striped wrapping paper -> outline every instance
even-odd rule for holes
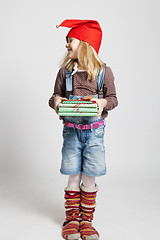
[[[92,101],[90,101],[84,100],[86,101],[80,100],[66,100],[68,101],[63,101],[62,104],[92,104]]]
[[[97,104],[92,102],[93,101],[89,101],[77,100],[79,101],[73,100],[67,100],[69,101],[64,101],[58,105],[58,115],[63,116],[98,116],[98,108]]]
[[[59,109],[59,113],[96,113],[97,112],[97,108],[83,108],[85,107],[81,108],[72,108],[66,107],[68,108],[62,107],[60,108]]]
[[[64,108],[68,108],[66,107],[71,108],[79,107],[82,108],[89,108],[87,107],[92,108],[97,108],[97,104],[92,104],[92,103],[88,105],[84,104],[83,103],[79,105],[79,104],[74,105],[76,104],[72,104],[64,103],[66,104],[61,103],[58,105],[60,109],[60,107]]]

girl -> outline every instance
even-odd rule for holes
[[[66,36],[67,43],[66,46],[68,52],[57,75],[53,94],[49,101],[49,105],[57,112],[58,104],[67,99],[82,99],[86,96],[92,96],[91,100],[96,102],[99,108],[98,117],[75,117],[67,116],[63,117],[63,124],[64,122],[63,133],[62,162],[60,171],[62,174],[69,175],[67,187],[65,189],[65,198],[66,218],[62,228],[62,235],[64,239],[79,239],[80,237],[85,240],[95,240],[99,239],[99,232],[92,226],[93,214],[95,210],[98,187],[95,181],[95,176],[101,176],[106,174],[105,155],[104,139],[105,119],[108,114],[108,110],[115,108],[118,104],[114,82],[114,77],[110,67],[103,63],[98,56],[99,49],[101,44],[102,36],[102,31],[98,22],[94,20],[64,20],[59,26],[72,28]]]

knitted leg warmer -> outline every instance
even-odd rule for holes
[[[72,188],[67,187],[66,189],[65,187],[65,198],[66,202],[65,203],[66,215],[66,219],[64,223],[63,222],[62,233],[62,237],[65,239],[72,239],[76,240],[80,238],[79,227],[79,214],[80,196],[80,189]]]
[[[90,189],[85,188],[83,184],[81,186],[81,194],[80,213],[80,230],[81,238],[84,240],[98,240],[99,238],[99,234],[96,229],[92,226],[93,214],[95,212],[96,202],[96,195],[98,190],[98,186],[96,184],[94,188]]]

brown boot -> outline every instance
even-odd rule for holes
[[[95,212],[96,202],[96,195],[98,190],[98,186],[96,185],[93,189],[89,189],[85,188],[83,184],[81,186],[81,193],[80,212],[80,230],[81,238],[84,240],[98,240],[99,238],[99,234],[97,230],[92,226],[93,214]]]
[[[80,189],[75,188],[71,188],[67,187],[66,189],[65,187],[65,197],[66,203],[65,201],[66,215],[66,219],[64,223],[63,222],[62,233],[62,237],[65,239],[70,239],[76,240],[80,238],[79,227],[79,215],[80,197]]]

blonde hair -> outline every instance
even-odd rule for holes
[[[78,59],[70,59],[67,54],[64,58],[61,64],[61,67],[65,67],[64,66],[70,71],[72,71],[73,68],[76,61],[77,63],[77,61],[86,69],[87,73],[87,80],[95,80],[100,70],[100,74],[103,70],[103,68],[105,64],[99,57],[96,52],[94,48],[88,43],[84,41],[80,40],[80,43],[78,49]]]

